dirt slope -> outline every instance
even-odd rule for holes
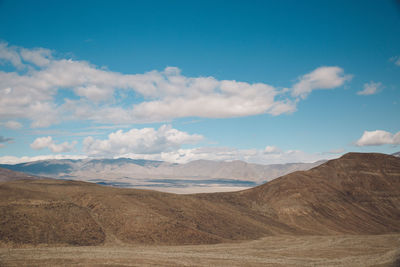
[[[359,154],[351,153],[308,171],[289,174],[261,186],[241,192],[187,195],[179,195],[143,190],[126,189],[107,187],[83,182],[48,180],[29,180],[0,183],[0,242],[6,245],[25,244],[54,244],[87,245],[130,243],[155,244],[206,244],[237,240],[255,239],[265,236],[285,234],[295,235],[310,234],[380,234],[400,231],[400,158],[381,154]]]
[[[35,179],[39,179],[39,177],[31,175],[25,173],[8,170],[9,169],[0,168],[0,182],[11,181],[26,179],[25,180]]]
[[[373,234],[395,232],[400,231],[400,162],[399,158],[382,154],[374,154],[348,153],[339,159],[333,160],[311,170],[303,172],[297,172],[287,175],[269,183],[240,193],[244,198],[249,199],[257,203],[260,208],[269,211],[270,215],[299,229],[323,234],[330,233],[354,233]]]

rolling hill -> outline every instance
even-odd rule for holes
[[[308,171],[300,171],[289,174],[262,185],[244,191],[206,194],[179,195],[147,190],[143,190],[107,187],[85,182],[52,180],[19,180],[0,183],[0,242],[5,246],[18,244],[83,245],[93,245],[122,243],[133,244],[206,244],[226,242],[237,240],[250,240],[273,235],[300,235],[321,234],[325,235],[348,234],[380,234],[400,232],[400,158],[382,154],[371,154],[349,153],[338,159],[329,161]]]

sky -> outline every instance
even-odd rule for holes
[[[199,159],[222,160],[237,160],[265,164],[295,162],[310,162],[338,157],[346,152],[368,152],[393,153],[400,150],[400,1],[288,1],[14,1],[0,0],[0,163],[16,163],[43,159],[114,158],[123,157],[160,160],[183,163]]]

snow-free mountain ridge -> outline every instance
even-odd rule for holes
[[[29,174],[62,179],[87,181],[101,184],[125,187],[150,188],[163,191],[184,193],[218,191],[226,191],[239,190],[258,185],[294,171],[307,170],[322,164],[324,160],[313,163],[296,163],[264,165],[235,161],[228,162],[205,160],[197,160],[184,164],[180,164],[158,161],[139,159],[120,158],[116,159],[91,159],[73,160],[69,159],[57,160],[43,160],[12,165],[3,163],[0,167]]]

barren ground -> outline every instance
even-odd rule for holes
[[[279,236],[263,238],[259,240],[211,245],[163,246],[124,245],[106,244],[102,246],[70,247],[36,247],[14,248],[0,248],[0,266],[7,266],[152,266],[364,266],[400,266],[400,234],[389,234],[387,235],[351,235],[329,236]]]

